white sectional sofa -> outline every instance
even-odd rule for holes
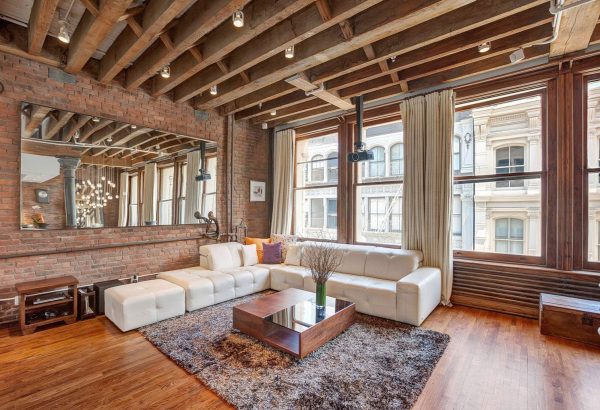
[[[283,290],[291,287],[315,292],[315,286],[302,251],[307,242],[293,245],[289,248],[285,263],[275,265],[243,263],[243,245],[235,242],[200,246],[200,266],[159,273],[156,280],[107,289],[106,297],[111,313],[106,315],[124,331],[147,324],[154,317],[156,321],[183,314],[181,306],[190,311],[268,289]],[[358,312],[419,326],[441,301],[441,276],[439,268],[421,266],[422,252],[370,246],[337,245],[343,254],[342,264],[327,283],[327,295],[353,301]],[[178,308],[162,312],[165,304],[154,294],[165,287],[165,282],[181,289],[180,293],[169,290],[173,298],[179,297],[181,301],[173,302]],[[146,311],[155,309],[159,314]],[[156,308],[150,307],[155,302]],[[146,301],[140,305],[139,300]]]

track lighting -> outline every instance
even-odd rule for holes
[[[133,125],[132,123],[131,128],[132,129],[137,129],[137,125]]]
[[[113,139],[112,141],[112,137],[108,137],[106,141],[108,142],[106,143],[110,143],[108,144],[112,143]]]
[[[261,125],[262,129],[264,130],[268,129],[268,124],[265,122],[264,121]]]
[[[289,59],[295,58],[294,57],[294,46],[293,44],[291,45],[285,49],[285,57]]]
[[[98,117],[93,117],[92,120],[95,124],[96,123],[100,122],[100,118]]]
[[[217,85],[214,85],[210,87],[210,94],[214,96],[215,94],[216,96],[218,92]]]
[[[489,42],[484,42],[478,45],[478,49],[479,53],[484,53],[488,52],[491,48],[491,43]]]
[[[233,25],[238,28],[240,28],[244,26],[244,14],[242,10],[238,10],[232,15]]]
[[[276,116],[277,113],[276,110],[272,110],[270,113],[271,116]]]
[[[166,79],[170,78],[171,73],[170,66],[168,63],[167,65],[163,66],[160,72],[161,77]]]
[[[517,50],[510,54],[510,60],[513,64],[521,61],[524,59],[525,59],[524,49],[522,48],[517,49]]]
[[[67,30],[66,23],[66,21],[62,20],[59,22],[60,26],[58,36],[57,36],[60,41],[66,44],[70,44],[70,36]]]
[[[395,63],[397,56],[392,56],[391,58],[390,56],[390,61],[391,63]]]

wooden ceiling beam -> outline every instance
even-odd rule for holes
[[[300,102],[308,101],[312,101],[317,98],[313,96],[306,96],[305,92],[299,90],[278,98],[262,103],[255,105],[252,107],[239,112],[235,113],[235,120],[242,120],[260,116],[264,114],[269,114],[274,109],[283,109],[287,107],[292,106]]]
[[[28,49],[29,53],[37,55],[41,52],[49,29],[55,14],[59,1],[60,0],[35,0],[32,7],[28,25]]]
[[[37,105],[32,104],[30,109],[29,120],[25,127],[25,136],[30,137],[36,132],[38,128],[46,117],[53,109],[49,107]]]
[[[64,70],[71,73],[76,73],[82,70],[82,69],[117,23],[119,19],[126,11],[133,0],[114,0],[112,1],[101,1],[98,15],[94,16],[88,9],[83,15],[72,36],[68,52],[67,63]]]
[[[375,59],[388,58],[390,54],[397,56],[395,63],[389,63],[390,70],[396,71],[476,46],[484,41],[494,40],[552,21],[552,16],[548,13],[547,3],[542,1],[530,2],[526,0],[518,0],[499,3],[493,0],[482,0],[449,13],[450,19],[444,15],[434,20],[409,29],[368,46],[327,62],[308,70],[311,80],[316,83],[326,81],[326,89],[339,89],[347,85],[362,83],[366,80],[382,76],[381,68]],[[275,84],[260,90],[262,100],[249,95],[222,106],[220,112],[227,114],[249,108],[248,104],[249,100],[254,104],[282,96],[281,84]],[[385,49],[387,54],[377,51]]]
[[[92,117],[87,115],[78,115],[76,121],[72,121],[69,127],[64,130],[63,131],[62,139],[65,143],[71,141],[77,132],[82,128],[90,121]]]
[[[58,133],[70,120],[73,117],[74,113],[66,111],[59,111],[58,116],[56,120],[52,120],[47,132],[41,136],[43,140],[50,140],[54,138]]]
[[[181,17],[176,25],[169,30],[168,36],[172,43],[171,49],[160,41],[156,41],[127,69],[126,78],[126,88],[130,90],[138,87],[145,81],[156,74],[163,66],[172,61],[187,50],[195,46],[198,41],[221,24],[225,20],[231,18],[232,13],[246,4],[250,0],[199,0],[190,7]]]
[[[293,115],[304,113],[317,109],[322,109],[325,107],[333,107],[332,105],[321,99],[310,99],[286,108],[277,108],[274,112],[276,113],[273,117],[269,112],[255,117],[251,120],[255,124],[268,123],[277,120],[281,120]]]
[[[101,120],[97,123],[92,122],[88,129],[84,130],[81,134],[79,140],[81,143],[85,142],[95,133],[101,130],[109,125],[113,123],[113,121],[112,120],[104,119],[99,119]]]
[[[252,40],[232,51],[227,57],[229,64],[229,74],[225,75],[215,66],[210,66],[186,80],[174,88],[174,101],[179,102],[186,101],[201,94],[215,84],[237,76],[241,71],[248,70],[262,61],[273,57],[289,61],[281,55],[288,45],[297,44],[333,27],[352,16],[380,3],[383,0],[337,0],[331,19],[324,22],[318,10],[314,5],[306,8],[277,24]],[[248,71],[249,78],[254,81],[253,75]],[[336,29],[336,40],[340,39]],[[236,81],[243,82],[238,76]]]
[[[98,79],[102,82],[109,82],[135,58],[140,53],[149,46],[169,23],[195,0],[174,0],[170,1],[158,0],[151,0],[143,10],[140,27],[141,31],[135,30],[129,25],[125,28],[114,42],[109,48],[105,55],[100,61],[100,65]],[[128,17],[129,21],[137,23],[133,17]]]
[[[274,2],[270,0],[256,0],[244,7],[245,23],[243,28],[237,28],[230,24],[221,25],[207,35],[202,44],[202,58],[200,59],[190,53],[184,53],[171,63],[171,75],[169,79],[165,79],[156,75],[153,80],[153,96],[164,94],[194,75],[213,64],[216,64],[237,48],[251,40],[275,25],[313,2],[315,0],[285,0]]]
[[[81,158],[81,163],[87,165],[92,165],[112,167],[119,168],[131,168],[133,164],[132,164],[131,160],[115,158],[108,160],[94,156],[90,155],[83,155]]]
[[[240,79],[234,78],[219,84],[219,94],[215,96],[204,94],[197,101],[199,108],[206,109],[213,108],[286,78],[296,73],[320,64],[326,59],[333,59],[353,50],[382,39],[400,31],[410,28],[473,2],[473,0],[431,0],[423,2],[422,0],[410,0],[399,3],[395,0],[386,0],[381,3],[370,8],[354,17],[354,35],[351,40],[340,42],[339,30],[333,27],[311,37],[296,47],[294,59],[287,59],[281,55],[276,55],[256,65],[249,70],[249,75],[252,80],[251,84],[242,84]]]
[[[593,1],[563,11],[556,40],[552,42],[550,49],[550,57],[557,57],[586,49],[590,42],[591,37],[600,16],[600,1]],[[567,6],[579,0],[566,0],[562,6]]]
[[[93,135],[89,143],[94,145],[98,145],[126,129],[130,125],[123,123],[114,123],[109,127],[102,130],[98,133]],[[121,135],[125,133],[119,134]]]

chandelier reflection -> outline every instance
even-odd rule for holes
[[[110,167],[93,166],[83,166],[77,169],[76,174],[76,196],[77,224],[79,228],[86,228],[103,227],[105,224],[105,219],[118,212],[118,200],[119,198],[117,184],[114,182],[118,177],[117,169]]]

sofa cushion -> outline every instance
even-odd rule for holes
[[[374,248],[367,253],[364,274],[364,275],[375,278],[397,281],[414,271],[419,267],[420,262],[419,253],[413,251],[409,251],[397,249]]]
[[[278,290],[278,291],[290,288],[304,289],[304,279],[311,276],[310,272],[307,268],[299,266],[277,265],[272,267],[270,272],[271,278],[271,289]]]
[[[266,267],[252,266],[244,266],[246,267],[228,269],[222,270],[222,273],[231,275],[234,279],[234,285],[235,297],[243,296],[269,289],[270,285],[270,280],[269,271]]]
[[[265,243],[263,245],[263,259],[262,263],[269,264],[278,264],[282,262],[282,243],[275,243],[271,244]]]
[[[295,245],[290,245],[287,251],[287,255],[286,255],[284,263],[287,265],[299,266],[301,265],[302,251],[302,245],[300,244],[293,244]]]
[[[258,264],[258,257],[256,249],[256,244],[253,244],[249,245],[243,245],[242,250],[243,267],[244,266],[250,266]]]
[[[342,260],[340,265],[335,271],[357,275],[363,275],[364,271],[367,253],[374,247],[370,246],[338,244],[337,244],[333,244],[338,252],[342,254]],[[307,257],[307,253],[303,250],[301,262],[301,266],[309,267],[309,261]],[[312,246],[319,243],[313,242],[304,242],[302,247]]]
[[[242,266],[242,244],[235,242],[229,242],[227,243],[223,243],[207,245],[204,245],[199,248],[200,252],[200,266],[209,270],[213,270],[217,271],[222,269],[233,268]]]
[[[246,245],[255,244],[257,249],[257,254],[259,262],[259,263],[263,263],[263,244],[266,243],[270,243],[270,238],[256,238],[246,237],[245,239],[245,243]]]
[[[298,235],[278,234],[271,234],[270,239],[272,243],[282,243],[282,260],[285,260],[287,256],[287,252],[290,246],[294,245],[298,240]]]

